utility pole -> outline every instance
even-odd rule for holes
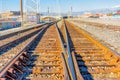
[[[73,9],[71,5],[71,7],[71,18],[72,16],[72,11]]]
[[[48,16],[50,16],[50,8],[48,6]],[[49,21],[50,21],[49,17],[48,20]]]
[[[40,13],[40,0],[37,0],[37,13],[41,14]]]
[[[37,2],[37,9],[36,16],[37,22],[39,25],[40,21],[40,0],[37,0],[36,4]]]
[[[49,10],[49,6],[48,8],[48,16],[50,12]]]
[[[21,21],[21,26],[23,26],[23,2],[24,1],[20,0],[20,9]]]

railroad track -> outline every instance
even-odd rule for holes
[[[33,38],[34,38],[35,34],[36,34],[46,26],[42,26],[42,27],[36,29],[25,31],[27,32],[22,33],[18,36],[16,36],[18,37],[14,36],[10,38],[8,38],[4,40],[0,41],[2,45],[2,42],[4,46],[2,47],[1,45],[2,49],[1,51],[0,49],[0,70],[1,70],[3,66],[4,68],[4,65],[8,63],[15,55],[19,53],[28,42]]]
[[[0,52],[4,54],[0,54],[0,77],[4,77],[3,76],[5,77],[8,72],[9,74],[9,71],[7,71],[11,68],[11,64],[13,68],[13,63],[18,62],[13,60],[16,59],[17,61],[16,57],[20,54],[22,54],[24,50],[28,47],[29,47],[29,46],[33,41],[39,33],[40,31],[44,29],[47,25],[42,27],[41,27],[33,30],[29,32],[28,30],[27,35],[25,35],[21,38],[20,38],[14,42],[14,40],[11,44],[13,45],[9,45],[7,49],[6,47],[4,50],[5,51],[4,53],[2,49]]]
[[[84,31],[76,26],[67,21],[64,21],[60,31],[56,24],[52,23],[45,27],[39,28],[38,28],[34,31],[33,31],[28,34],[23,38],[20,41],[16,42],[12,48],[7,48],[7,50],[4,54],[0,55],[0,80],[119,80],[120,78],[120,68],[119,70],[120,64],[120,57],[117,55],[112,51],[91,37]]]
[[[64,59],[63,49],[61,40],[59,35],[58,28],[55,27],[55,25],[51,26],[49,24],[49,26],[42,29],[38,32],[32,36],[30,36],[30,38],[25,40],[20,44],[13,49],[14,50],[16,49],[17,53],[14,51],[12,52],[15,52],[8,55],[6,55],[6,54],[0,58],[3,63],[2,64],[3,68],[0,71],[0,80],[7,80],[5,79],[12,80],[21,80],[25,79],[40,80],[69,80],[69,78],[67,70],[66,63]]]
[[[66,64],[64,57],[63,50],[63,46],[62,46],[59,34],[59,32],[58,32],[56,27],[55,26],[54,24],[53,26],[52,26],[49,28],[48,28],[40,41],[33,52],[34,55],[37,55],[37,59],[34,63],[35,65],[32,70],[32,74],[30,74],[28,78],[31,80],[69,80],[69,77],[67,69]]]
[[[120,57],[117,55],[112,51],[105,46],[100,43],[91,37],[86,32],[79,28],[67,21],[64,23],[66,23],[65,27],[67,28],[69,35],[68,33],[68,37],[70,48],[70,52],[72,55],[72,57],[74,64],[75,71],[77,80],[120,80]]]
[[[102,29],[106,28],[110,30],[116,31],[120,31],[120,30],[119,26],[111,25],[108,24],[108,25],[102,23],[92,22],[79,20],[73,20],[74,22],[81,23],[87,25],[89,25],[101,28]]]
[[[6,34],[6,35],[0,36],[0,50],[3,50],[6,49],[8,47],[14,44],[16,42],[20,41],[22,39],[28,35],[34,32],[38,29],[39,30],[39,29],[42,29],[43,25],[41,25],[42,27],[36,26],[35,28],[29,28],[29,29],[21,30],[22,31],[14,32],[14,33]],[[1,52],[2,52],[2,51]],[[1,54],[2,54],[2,53]]]

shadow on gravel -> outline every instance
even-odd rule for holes
[[[29,64],[25,67],[29,70],[24,74],[26,74],[22,80],[30,80],[29,77],[32,72],[33,67],[35,66],[34,62],[37,60],[38,56],[38,55],[33,54],[38,44],[46,31],[49,27],[47,27],[39,36],[33,43],[29,49],[27,51],[30,55],[31,53],[31,57],[30,64]],[[49,24],[49,26],[50,26],[50,25]]]
[[[81,55],[78,55],[75,51],[75,54],[77,54],[76,58],[80,58],[82,60],[77,60],[77,63],[81,74],[84,80],[94,80],[91,74],[89,73],[88,68],[85,64],[85,61],[83,60]]]
[[[79,62],[77,59],[77,63],[79,67],[79,70],[84,80],[93,80],[93,78],[91,74],[89,73],[88,68],[85,64],[85,61],[83,60],[81,55],[80,54],[74,57],[81,58],[81,60]],[[71,49],[70,48],[70,53],[75,52],[74,45],[72,41],[71,37],[69,33],[69,30],[67,28],[68,36],[68,41],[71,43],[69,44]],[[65,26],[67,26],[66,24]],[[76,52],[75,54],[77,54]],[[69,25],[69,27],[70,27],[70,26]],[[76,63],[75,62],[75,64],[76,64]],[[75,66],[74,65],[74,67],[75,67]]]
[[[15,52],[16,49],[16,53],[17,52],[16,48],[15,51],[14,49],[14,48],[29,38],[35,35],[37,32],[34,32],[30,34],[24,37],[23,37],[17,41],[15,42],[13,43],[15,44],[10,44],[10,45],[2,49],[0,49],[0,55],[1,55],[12,49],[13,49]]]

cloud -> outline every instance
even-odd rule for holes
[[[116,6],[111,7],[113,8],[119,8],[120,6],[120,5],[116,5]]]

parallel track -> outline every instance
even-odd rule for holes
[[[14,41],[10,43],[10,41],[9,44],[12,44],[8,46],[8,47],[1,50],[0,51],[1,55],[0,56],[0,70],[1,70],[3,66],[4,68],[4,65],[10,61],[14,56],[20,52],[27,43],[30,43],[28,42],[32,40],[30,39],[33,39],[36,34],[41,30],[43,29],[43,27],[36,29],[32,30],[32,32],[30,31],[29,33],[29,31],[25,33],[28,35],[23,35],[23,37],[22,38],[18,38],[17,41],[16,39],[14,43]],[[7,40],[9,41],[9,39]],[[44,25],[44,27],[45,27],[45,26]],[[20,37],[20,36],[19,35],[19,37]]]
[[[17,43],[15,40],[15,44],[8,45],[5,52],[2,50],[4,54],[0,54],[0,80],[119,80],[120,78],[120,57],[101,43],[94,39],[88,34],[84,31],[83,30],[67,21],[64,21],[62,26],[60,30],[58,28],[54,23],[52,23],[43,27],[31,30],[30,32],[25,35],[20,39],[19,38]],[[12,37],[5,36],[7,37],[0,39],[3,40],[9,38],[13,38]],[[5,49],[5,48],[6,47],[2,48]],[[10,46],[11,48],[8,47]]]
[[[23,30],[15,32],[8,34],[0,36],[0,50],[2,50],[6,49],[7,48],[15,43],[19,41],[31,33],[35,32],[37,29],[41,29],[41,27],[40,26],[36,26],[36,27]],[[2,53],[2,51],[0,53],[1,55]],[[43,26],[42,24],[41,26]]]
[[[86,32],[74,25],[67,21],[66,22],[66,26],[69,33],[69,40],[71,41],[70,43],[71,53],[73,58],[74,64],[74,65],[76,72],[77,80],[120,80],[120,57],[113,52],[105,46],[100,43],[91,37]]]
[[[12,73],[14,70],[15,65],[21,65],[21,60],[23,60],[24,57],[22,57],[23,55],[26,55],[26,53],[24,54],[24,52],[33,42],[40,33],[40,31],[41,31],[47,27],[44,26],[36,29],[35,29],[31,32],[27,31],[30,33],[27,35],[26,35],[23,37],[19,39],[18,38],[18,42],[14,41],[16,42],[11,43],[12,45],[7,47],[10,47],[6,49],[4,53],[0,55],[0,77],[8,77],[6,78],[10,77],[10,72]],[[10,69],[12,68],[12,70],[10,71],[8,70]],[[18,67],[18,71],[21,71],[19,69]],[[9,78],[11,79],[14,77]],[[2,49],[1,53],[3,51]],[[21,58],[19,57],[21,56]]]
[[[42,30],[36,33],[38,34],[35,34],[14,48],[17,48],[19,46],[20,49],[21,47],[21,51],[17,50],[19,52],[14,54],[12,52],[11,54],[9,53],[10,56],[6,55],[4,55],[8,57],[1,56],[4,57],[3,61],[9,60],[8,62],[4,63],[6,65],[2,65],[3,67],[0,72],[0,80],[4,80],[8,79],[13,80],[21,80],[25,79],[38,80],[69,80],[69,75],[67,70],[66,63],[64,56],[64,48],[62,44],[62,39],[61,41],[60,35],[58,31],[58,29],[55,25],[51,26],[49,24],[49,26],[39,30]],[[7,58],[10,57],[10,59]]]
[[[66,65],[65,62],[62,46],[59,34],[59,32],[57,32],[57,27],[56,29],[55,25],[52,26],[46,30],[46,31],[42,38],[36,47],[33,53],[35,55],[37,55],[37,60],[34,62],[35,66],[33,67],[32,74],[28,77],[32,80],[69,80],[69,78]]]

